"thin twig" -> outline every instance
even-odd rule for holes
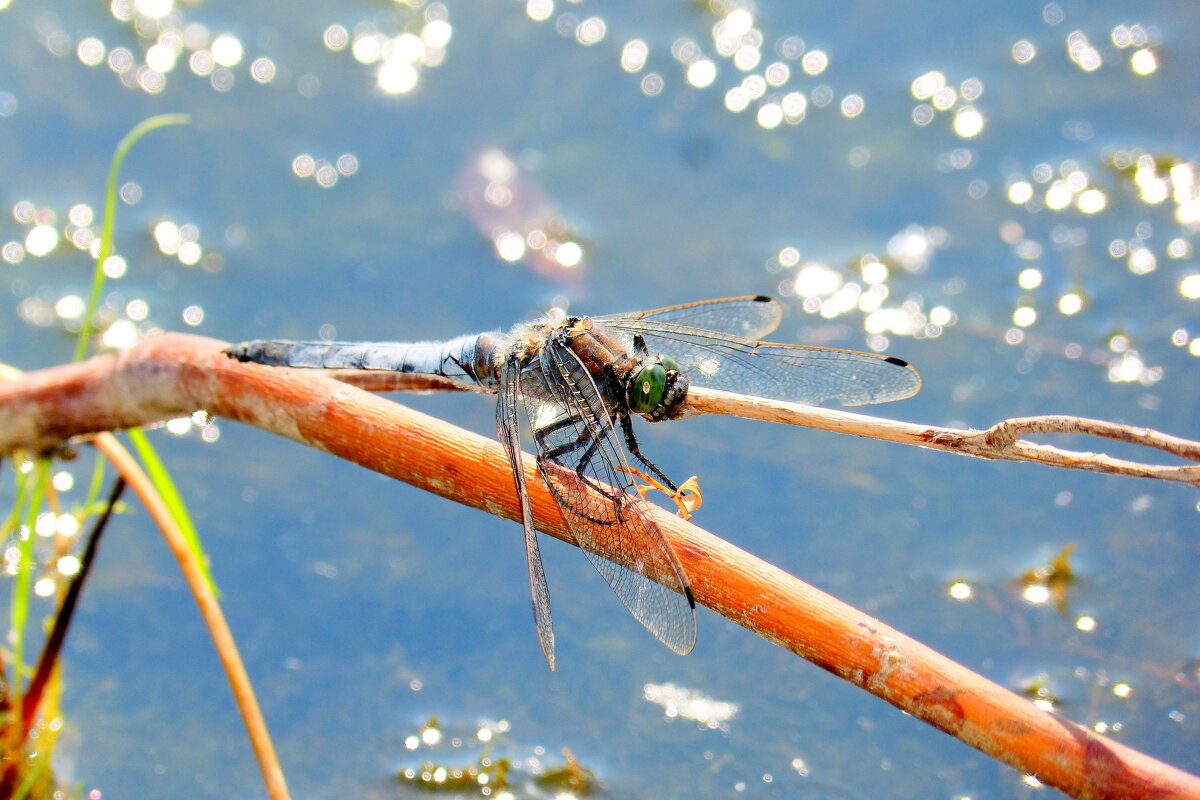
[[[213,594],[201,568],[169,510],[147,475],[133,457],[110,433],[98,433],[91,442],[113,465],[134,490],[164,537],[196,601],[230,684],[262,773],[268,796],[272,800],[289,800],[290,796],[266,724],[232,634],[218,602]]]
[[[1200,486],[1200,465],[1159,465],[1119,459],[1103,454],[1066,450],[1017,438],[1023,434],[1079,434],[1097,436],[1155,448],[1200,463],[1200,443],[1172,436],[1147,428],[1070,416],[1047,416],[1004,420],[985,430],[966,430],[902,422],[838,410],[765,400],[712,390],[693,388],[688,394],[689,410],[695,414],[723,414],[794,425],[912,445],[980,458],[1038,463],[1047,466],[1070,468],[1133,477],[1154,478]]]
[[[1006,419],[985,430],[967,430],[903,422],[844,411],[744,396],[700,387],[689,388],[688,405],[683,417],[707,414],[720,414],[800,426],[917,446],[986,459],[1039,463],[1046,466],[1077,469],[1133,477],[1151,478],[1200,486],[1200,466],[1151,464],[1115,458],[1104,454],[1067,450],[1017,438],[1028,434],[1073,434],[1094,436],[1154,448],[1191,461],[1200,462],[1200,442],[1171,436],[1152,429],[1066,415]],[[408,391],[462,391],[461,387],[439,377],[399,373],[334,370],[330,374],[342,381],[373,392]]]
[[[120,354],[31,374],[15,385],[0,384],[0,451],[20,445],[35,446],[105,428],[130,426],[182,415],[199,408],[279,434],[456,501],[514,521],[520,513],[507,460],[498,443],[337,382],[322,373],[239,363],[220,354],[223,342],[172,333],[150,339]],[[893,629],[653,505],[647,509],[679,557],[698,602],[992,756],[1078,798],[1200,797],[1200,779],[1045,711]],[[558,504],[538,476],[536,463],[528,456],[523,462],[537,529],[572,543]]]

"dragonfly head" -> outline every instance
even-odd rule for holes
[[[675,416],[676,410],[686,399],[688,384],[686,377],[681,373],[675,361],[667,356],[660,356],[655,361],[645,363],[633,373],[627,385],[626,398],[629,408],[652,421],[660,421]]]

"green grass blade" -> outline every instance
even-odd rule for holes
[[[97,456],[93,468],[92,475],[83,505],[83,515],[80,520],[81,524],[92,513],[92,509],[96,508],[98,499],[103,486],[107,459],[102,456]]]
[[[33,572],[35,568],[34,549],[37,517],[42,504],[49,479],[50,459],[40,459],[26,481],[32,481],[31,491],[21,493],[27,495],[28,501],[25,511],[25,524],[28,535],[19,542],[20,555],[18,568],[13,587],[10,615],[11,634],[13,647],[13,664],[10,682],[14,696],[19,695],[24,664],[25,627],[28,618]]]
[[[95,313],[102,295],[105,277],[103,264],[113,251],[113,236],[117,207],[117,192],[120,170],[126,156],[133,145],[149,132],[160,127],[190,123],[190,117],[185,114],[167,114],[151,117],[137,124],[118,144],[114,152],[106,184],[103,221],[99,248],[94,269],[90,295],[76,347],[74,361],[82,361],[94,331]],[[190,549],[199,559],[207,583],[216,592],[197,533],[184,504],[168,474],[145,434],[139,430],[130,430],[130,439],[138,453],[149,476],[166,503],[173,518],[180,527]],[[103,460],[93,474],[87,506],[91,506],[94,494],[98,492],[103,479]]]
[[[106,186],[103,223],[99,247],[88,304],[79,335],[73,360],[81,361],[86,353],[88,344],[94,331],[94,316],[102,293],[105,276],[103,264],[113,251],[113,230],[115,226],[117,187],[120,169],[126,155],[133,145],[145,134],[160,127],[190,123],[190,117],[185,114],[168,114],[151,117],[139,123],[118,143],[111,163]]]
[[[38,752],[31,767],[25,762],[27,770],[20,784],[12,795],[10,800],[25,800],[49,765],[50,759],[50,752]]]
[[[198,560],[206,582],[214,593],[219,595],[208,566],[208,562],[198,535],[186,507],[175,486],[144,431],[140,429],[130,429],[127,433],[148,475],[166,504],[174,520],[181,530],[188,547]]]
[[[15,486],[15,502],[6,519],[3,526],[0,530],[0,538],[6,538],[17,529],[23,507],[28,484],[28,477],[21,471],[19,461],[13,457],[12,462]]]

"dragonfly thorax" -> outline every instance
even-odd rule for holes
[[[569,317],[562,322],[560,330],[569,343],[569,347],[608,394],[608,404],[624,408],[625,413],[633,412],[655,422],[678,416],[687,394],[688,382],[675,361],[668,356],[651,353],[640,335],[633,337],[632,347],[586,317]]]

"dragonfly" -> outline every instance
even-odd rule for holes
[[[521,458],[522,419],[533,437],[539,473],[560,508],[571,535],[634,618],[670,649],[684,655],[693,649],[697,634],[695,599],[679,557],[649,513],[635,478],[646,473],[630,467],[630,458],[673,493],[680,490],[639,448],[632,422],[635,415],[653,423],[685,415],[689,386],[699,386],[766,399],[814,405],[835,401],[850,407],[899,400],[918,393],[922,377],[909,363],[892,356],[761,340],[777,329],[784,315],[781,303],[767,296],[744,296],[704,301],[647,311],[592,317],[568,315],[560,309],[506,332],[494,331],[435,342],[356,342],[257,340],[234,345],[226,353],[241,361],[283,367],[397,371],[441,376],[460,387],[497,395],[497,432],[511,468],[522,515],[534,618],[541,648],[551,670],[555,669],[555,643],[549,594]]]

